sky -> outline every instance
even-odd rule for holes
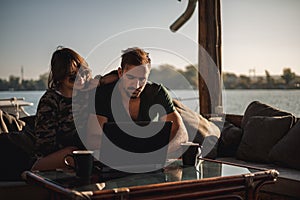
[[[223,38],[223,64],[225,71],[248,75],[250,69],[254,69],[257,74],[265,75],[265,69],[272,75],[283,74],[283,68],[290,68],[298,75],[300,75],[300,61],[299,57],[300,49],[300,11],[300,0],[223,0],[222,8]]]
[[[189,21],[175,33],[171,32],[169,26],[185,11],[188,0],[153,0],[149,1],[143,0],[112,0],[108,1],[100,0],[13,0],[0,0],[0,78],[7,78],[11,75],[21,76],[21,68],[24,68],[24,79],[38,79],[40,75],[49,71],[51,55],[59,45],[71,48],[81,54],[88,62],[94,75],[102,74],[118,67],[120,62],[119,58],[123,50],[129,47],[140,46],[149,52],[154,67],[163,64],[169,64],[181,68],[197,63],[197,53],[198,7]],[[222,0],[222,65],[223,71],[239,74],[249,75],[249,70],[254,69],[257,75],[264,75],[266,69],[272,75],[282,74],[283,68],[290,67],[296,74],[300,75],[300,59],[298,59],[300,50],[300,11],[300,0]]]

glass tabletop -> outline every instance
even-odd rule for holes
[[[182,182],[192,180],[197,180],[215,177],[222,177],[246,174],[258,172],[258,169],[252,169],[245,167],[236,166],[219,162],[215,162],[206,160],[201,160],[197,166],[183,166],[181,160],[176,160],[161,170],[145,173],[137,173],[135,174],[116,171],[108,172],[104,172],[96,171],[90,179],[81,179],[77,177],[73,171],[65,171],[61,170],[40,172],[33,172],[37,175],[46,180],[62,187],[83,192],[84,191],[89,191],[106,190],[119,188],[157,184],[172,182]]]

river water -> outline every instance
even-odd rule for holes
[[[280,109],[285,110],[294,114],[295,116],[300,117],[300,90],[223,90],[223,108],[225,113],[234,114],[243,114],[248,104],[253,101],[256,100],[269,104]],[[24,108],[30,114],[35,114],[38,102],[44,91],[0,91],[0,98],[24,97],[26,101],[33,102],[34,106]],[[193,110],[199,112],[198,91],[186,90],[176,90],[171,92],[171,96],[181,99],[183,103],[190,107]]]

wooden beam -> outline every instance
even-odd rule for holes
[[[210,114],[219,113],[223,112],[222,107],[221,72],[221,21],[220,4],[220,0],[199,0],[198,3],[199,14],[198,19],[198,33],[199,37],[198,40],[199,44],[198,67],[199,73],[198,77],[199,89],[199,94],[200,114]]]

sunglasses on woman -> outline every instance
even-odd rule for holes
[[[85,70],[81,71],[81,70],[77,73],[78,72],[74,72],[68,75],[68,80],[70,83],[74,83],[76,79],[77,75],[78,76],[86,80],[90,73],[90,72],[89,70]]]

